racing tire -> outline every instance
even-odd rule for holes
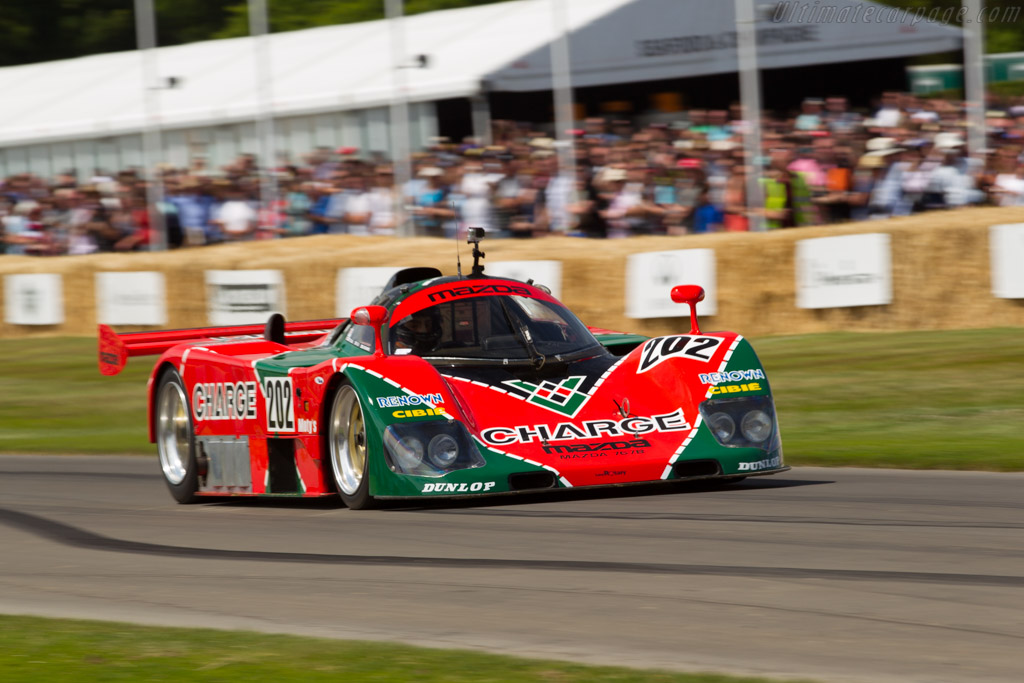
[[[363,414],[357,394],[350,384],[342,383],[336,390],[330,404],[327,433],[329,458],[334,481],[341,499],[348,508],[355,510],[371,508],[375,501],[369,493],[369,468],[370,460],[368,439]]]
[[[171,369],[163,373],[158,385],[155,406],[155,434],[161,471],[172,495],[177,502],[184,504],[195,502],[198,488],[198,465],[190,407],[181,377],[176,370]]]

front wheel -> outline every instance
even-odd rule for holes
[[[158,385],[156,404],[156,439],[161,469],[167,485],[176,501],[180,503],[190,503],[195,501],[198,487],[198,465],[195,453],[194,434],[188,402],[181,377],[176,370],[170,369],[163,374]]]
[[[350,384],[342,384],[336,391],[332,401],[328,422],[328,432],[329,452],[332,471],[339,494],[346,506],[355,510],[371,507],[374,501],[369,494],[369,452],[366,428],[357,394]]]

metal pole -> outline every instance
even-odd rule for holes
[[[552,67],[552,84],[554,100],[555,135],[558,158],[558,175],[569,188],[567,201],[574,202],[576,194],[575,190],[576,178],[575,149],[574,140],[570,132],[574,121],[574,106],[571,82],[571,69],[569,47],[568,25],[565,0],[550,0],[554,36],[550,44],[550,56]],[[568,217],[568,210],[564,216],[552,216],[552,229],[564,231],[569,230]]]
[[[143,112],[144,120],[142,130],[143,152],[143,178],[146,185],[146,200],[151,232],[149,250],[160,251],[167,249],[166,225],[160,208],[164,195],[162,178],[157,167],[162,157],[162,139],[160,125],[158,74],[156,47],[156,27],[153,0],[134,0],[137,45],[141,56],[143,96]]]
[[[256,73],[257,113],[256,117],[257,135],[260,141],[260,206],[272,217],[273,227],[277,228],[277,218],[273,208],[278,192],[275,170],[276,164],[276,154],[274,140],[274,124],[272,108],[272,65],[270,53],[268,17],[266,0],[248,0],[249,22],[250,34],[254,39]]]
[[[390,30],[392,69],[392,91],[389,115],[389,128],[395,187],[394,207],[396,222],[396,233],[403,238],[413,236],[413,226],[406,213],[404,192],[411,175],[408,111],[405,70],[405,54],[403,16],[403,0],[385,0],[385,10]]]
[[[984,28],[981,20],[981,12],[984,4],[983,0],[963,0],[965,19],[963,26],[964,36],[964,70],[967,124],[967,143],[969,155],[979,169],[984,162],[984,148],[986,143],[985,118],[986,103],[985,97],[984,48]]]
[[[761,214],[764,208],[763,189],[761,183],[760,159],[762,155],[761,144],[761,99],[756,36],[756,20],[753,0],[735,0],[738,64],[743,118],[747,126],[744,136],[744,147],[748,165],[748,171],[746,177],[746,196],[750,231],[760,231],[766,228]]]

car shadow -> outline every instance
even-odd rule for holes
[[[734,483],[728,481],[711,479],[640,484],[594,488],[564,488],[504,493],[484,496],[469,496],[461,498],[433,498],[378,500],[374,509],[381,511],[424,512],[528,505],[570,501],[578,501],[702,494],[708,493],[738,495],[746,492],[832,484],[834,480],[772,477],[753,477]],[[273,509],[280,508],[318,510],[346,509],[338,496],[327,496],[316,498],[282,496],[278,497],[244,497],[202,498],[198,504],[214,506],[240,506]]]
[[[740,494],[745,491],[781,489],[832,484],[834,480],[816,480],[769,477],[756,477],[735,483],[719,480],[678,481],[599,488],[564,489],[551,489],[508,493],[484,497],[471,497],[451,499],[417,499],[413,505],[407,500],[381,501],[380,509],[394,511],[433,511],[530,505],[557,502],[672,496],[683,494],[721,493]]]

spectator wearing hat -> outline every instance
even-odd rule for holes
[[[454,217],[454,212],[447,205],[449,189],[444,180],[444,170],[437,166],[426,166],[420,170],[418,175],[426,182],[415,197],[412,213],[416,234],[422,236],[443,236],[443,230],[444,222]]]
[[[868,156],[875,156],[883,158],[884,170],[874,184],[869,201],[869,218],[883,218],[906,215],[912,211],[913,201],[904,194],[904,177],[913,166],[914,160],[912,153],[908,155],[906,150],[895,145],[895,140],[886,138],[884,147],[881,141],[872,150],[870,142]]]
[[[602,217],[608,222],[608,238],[624,238],[633,234],[633,229],[646,214],[643,197],[642,188],[635,182],[628,182],[630,178],[626,170],[619,168],[607,168],[602,175],[602,182],[606,186],[609,197],[608,208],[604,210]]]

